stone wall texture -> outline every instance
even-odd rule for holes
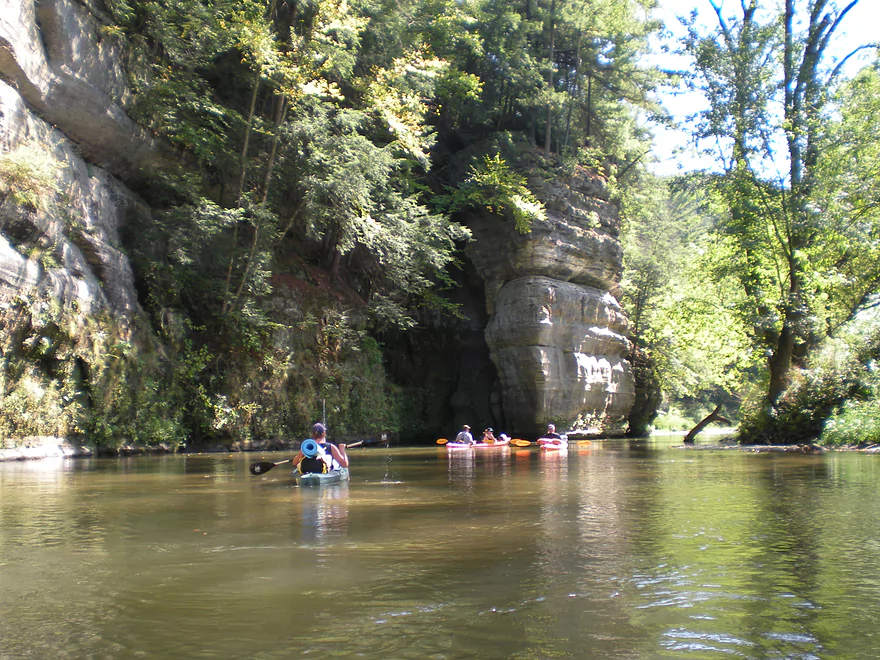
[[[125,111],[130,96],[125,80],[120,49],[115,42],[102,34],[94,8],[74,0],[0,0],[0,76],[14,88],[31,111],[76,143],[85,158],[119,176],[132,176],[155,161],[158,154],[147,133],[130,119]]]
[[[483,216],[470,223],[475,239],[467,248],[467,254],[486,283],[486,309],[490,316],[485,335],[501,384],[505,426],[519,433],[541,433],[550,420],[569,426],[580,417],[588,431],[596,435],[619,435],[625,431],[626,419],[634,400],[635,384],[631,367],[626,358],[631,349],[627,319],[613,294],[622,274],[622,251],[619,240],[619,219],[616,206],[609,200],[602,180],[581,169],[563,180],[531,185],[547,208],[547,220],[533,224],[530,234],[518,234],[511,222],[497,216]]]
[[[38,182],[34,204],[23,204],[9,193],[0,199],[0,300],[41,290],[67,307],[75,304],[84,316],[104,311],[120,319],[131,317],[138,309],[133,273],[119,237],[122,225],[150,211],[117,177],[133,176],[155,158],[153,144],[125,113],[124,105],[128,96],[118,48],[101,36],[99,24],[87,6],[70,0],[0,0],[0,157],[17,159],[25,170],[41,168],[43,180]]]

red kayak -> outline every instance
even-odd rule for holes
[[[449,442],[445,445],[448,450],[484,449],[499,449],[508,447],[510,443],[510,439],[506,439],[504,440],[497,440],[493,443],[479,443],[473,444]]]

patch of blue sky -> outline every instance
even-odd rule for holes
[[[698,170],[722,171],[724,164],[721,154],[727,153],[730,144],[695,144],[692,138],[695,114],[708,107],[708,101],[698,92],[687,90],[683,87],[663,89],[659,99],[676,124],[672,129],[651,123],[654,140],[653,158],[649,166],[657,175],[669,175]],[[654,41],[648,62],[669,70],[688,70],[691,64],[686,57],[676,54],[686,30],[678,19],[696,12],[698,24],[709,30],[718,26],[718,20],[710,0],[659,0],[659,6],[653,15],[667,26],[662,37]],[[860,0],[846,15],[837,30],[830,53],[829,65],[833,67],[861,45],[878,42],[877,26],[880,22],[880,0]],[[776,158],[763,163],[767,175],[782,180],[786,171],[785,150],[781,135],[777,135],[772,142]],[[875,58],[875,51],[866,49],[859,51],[847,60],[843,68],[843,75],[849,77]],[[724,17],[740,14],[740,0],[714,0],[721,6]],[[775,7],[776,3],[771,0],[762,0],[765,6]],[[851,0],[836,3],[838,8],[846,6]],[[796,4],[806,6],[806,0],[799,0]]]

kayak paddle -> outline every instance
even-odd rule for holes
[[[250,465],[249,469],[252,475],[257,475],[264,474],[275,467],[283,464],[290,463],[293,459],[287,459],[276,462],[259,462]]]
[[[289,463],[294,459],[286,459],[278,462],[259,462],[251,464],[249,468],[250,473],[254,475],[260,475],[265,473],[277,466]],[[346,445],[346,449],[356,447],[361,445],[365,442],[362,440]]]
[[[436,444],[441,445],[447,444],[448,443],[448,439],[444,438],[439,438],[436,442]]]

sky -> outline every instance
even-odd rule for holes
[[[689,144],[686,130],[667,130],[661,127],[655,127],[655,163],[650,167],[656,174],[667,175],[698,169],[710,169],[718,167],[715,159],[696,152]],[[877,40],[880,34],[880,0],[861,0],[847,15],[838,31],[836,42],[842,57],[859,45]],[[708,0],[659,0],[659,8],[654,17],[661,19],[677,35],[684,33],[676,17],[688,15],[693,9],[697,9],[700,19],[713,26],[717,24],[717,18]],[[664,105],[678,122],[686,123],[687,115],[705,106],[704,100],[696,95],[663,93],[661,98]],[[686,61],[658,53],[652,57],[652,61],[669,68],[684,68]],[[870,50],[865,50],[857,57],[851,59],[846,70],[850,75],[873,58]],[[722,0],[722,7],[729,6],[732,12],[739,7],[740,0]],[[839,6],[849,0],[837,0]]]

